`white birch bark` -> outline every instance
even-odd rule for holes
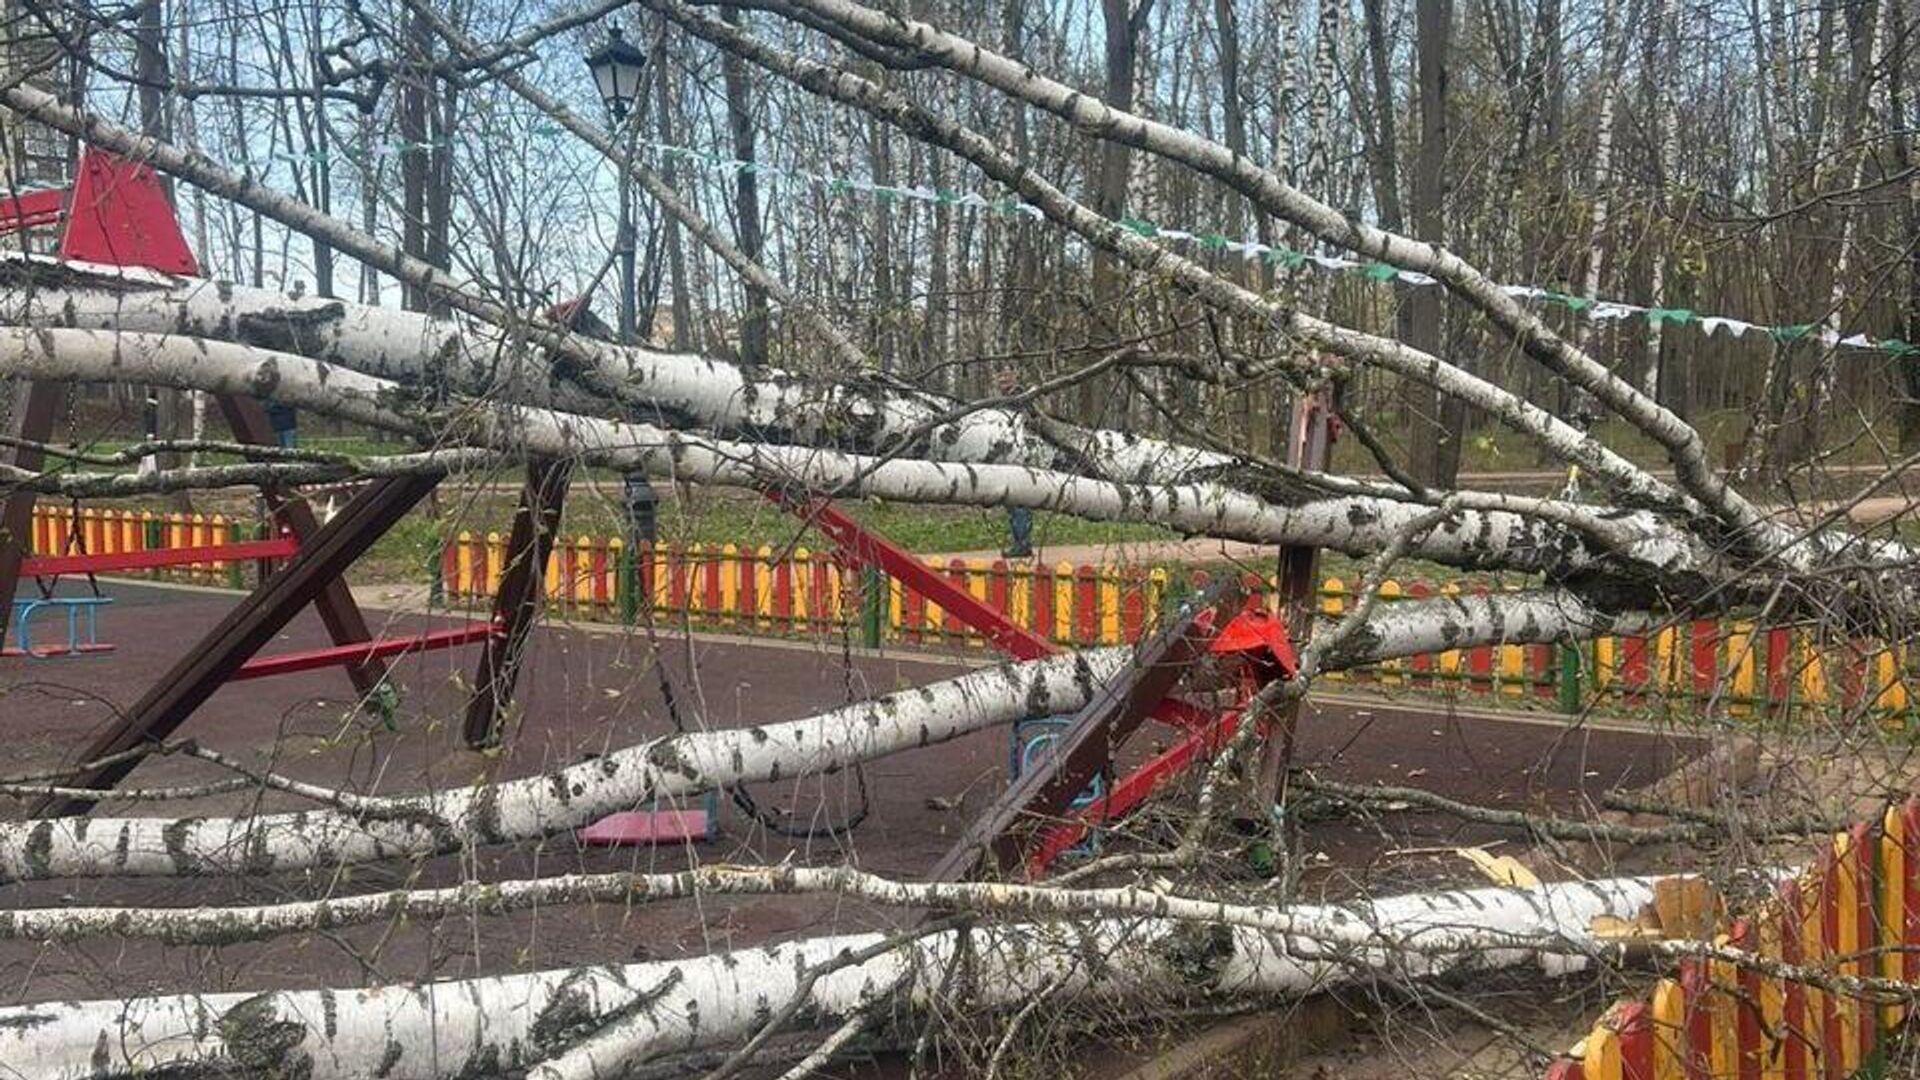
[[[1610,74],[1622,71],[1622,47],[1616,0],[1602,0],[1602,15],[1600,71],[1603,84],[1594,140],[1592,185],[1594,194],[1589,226],[1587,252],[1581,295],[1587,298],[1598,298],[1604,271],[1606,250],[1604,242],[1610,217],[1610,202],[1614,185],[1612,165],[1616,108],[1619,80]],[[1593,326],[1592,320],[1581,319],[1576,324],[1574,347],[1584,352]]]
[[[1714,473],[1699,434],[1684,421],[1566,341],[1473,266],[1446,249],[1367,225],[1300,191],[1256,163],[1198,135],[1115,108],[969,40],[926,23],[845,0],[793,0],[797,6],[871,40],[905,49],[1064,119],[1081,130],[1175,160],[1217,178],[1256,201],[1263,210],[1348,250],[1431,276],[1486,315],[1530,355],[1598,399],[1667,449],[1683,488],[1730,525],[1761,537],[1760,546],[1778,538],[1781,531]],[[673,11],[675,0],[642,0],[655,10]]]
[[[22,378],[124,382],[263,397],[443,446],[457,444],[567,458],[684,481],[744,486],[788,483],[910,502],[1043,508],[1094,519],[1151,522],[1189,533],[1260,542],[1309,544],[1357,555],[1377,551],[1428,510],[1424,505],[1371,495],[1301,496],[1298,505],[1279,505],[1215,484],[1124,484],[1012,465],[972,465],[874,458],[795,446],[727,441],[543,409],[516,408],[478,401],[442,403],[430,409],[432,424],[414,415],[405,386],[287,353],[178,336],[67,329],[34,330],[0,327],[0,373]],[[1708,572],[1717,557],[1705,542],[1648,511],[1596,513],[1596,526],[1616,542],[1599,548],[1565,527],[1508,510],[1462,510],[1441,527],[1424,533],[1408,554],[1461,567],[1572,573],[1595,567],[1603,558],[1655,578]]]
[[[298,811],[239,817],[74,817],[0,823],[0,883],[23,879],[104,876],[177,876],[276,872],[454,850],[470,845],[528,840],[579,827],[608,814],[745,781],[771,781],[825,772],[1035,715],[1071,712],[1082,706],[1094,686],[1114,676],[1130,658],[1126,649],[1088,651],[986,669],[803,719],[733,730],[697,732],[657,739],[547,774],[394,798],[380,812]]]
[[[312,297],[297,300],[269,290],[132,269],[8,254],[0,257],[0,321],[17,325],[186,334],[291,352],[425,389],[493,396],[585,414],[635,413],[634,408],[560,373],[575,366],[555,363],[537,337],[561,332],[522,318],[505,329],[484,321],[449,318]],[[670,427],[702,427],[757,440],[872,450],[905,447],[910,457],[1051,468],[1135,482],[1174,482],[1198,470],[1224,468],[1233,460],[1225,455],[1120,431],[1071,429],[1074,445],[1052,443],[1020,413],[991,407],[942,423],[941,417],[962,407],[955,399],[885,384],[826,380],[761,368],[750,378],[736,365],[696,354],[620,346],[569,335],[570,347],[642,400],[638,415],[657,416]]]
[[[174,876],[272,872],[361,862],[538,838],[661,798],[681,798],[737,782],[809,775],[940,742],[1024,716],[1073,711],[1129,661],[1126,649],[1103,649],[997,667],[801,720],[739,730],[678,735],[613,752],[602,758],[541,776],[387,799],[380,813],[305,811],[241,817],[75,817],[0,824],[0,885],[12,880],[123,875]],[[1636,613],[1607,614],[1560,589],[1490,596],[1462,596],[1382,604],[1322,660],[1320,671],[1340,670],[1399,656],[1486,644],[1535,644],[1647,629],[1654,620]],[[304,917],[294,911],[253,916],[268,926]],[[168,926],[151,922],[151,936],[166,937]],[[338,912],[350,922],[357,904],[347,903]]]
[[[1504,388],[1403,343],[1322,320],[1267,299],[1130,230],[1076,202],[987,137],[926,111],[906,98],[858,76],[770,47],[711,17],[668,0],[645,0],[694,34],[744,56],[808,90],[883,117],[921,140],[952,150],[1025,197],[1053,221],[1076,233],[1096,248],[1122,255],[1140,274],[1169,278],[1218,310],[1290,331],[1339,358],[1388,371],[1470,404],[1608,484],[1625,503],[1663,507],[1680,514],[1698,514],[1699,504],[1578,429]],[[1321,378],[1320,358],[1306,359],[1287,351],[1273,363],[1309,378]]]
[[[794,996],[805,973],[842,955],[880,944],[881,934],[810,939],[682,961],[596,967],[372,989],[178,995],[121,1000],[51,1002],[0,1009],[0,1058],[30,1080],[85,1080],[173,1070],[240,1068],[257,1075],[298,1075],[310,1080],[430,1080],[532,1067],[537,1080],[612,1077],[627,1065],[663,1054],[739,1043]],[[1517,889],[1492,888],[1399,896],[1345,906],[1303,906],[1280,912],[1292,925],[1317,927],[1325,940],[1244,926],[1225,928],[1159,918],[1099,918],[1084,922],[990,926],[969,931],[975,1005],[1005,1008],[1051,985],[1097,995],[1118,1010],[1147,1010],[1169,1000],[1306,994],[1375,976],[1409,979],[1543,961],[1554,971],[1580,965],[1596,917],[1635,918],[1654,896],[1652,879],[1615,879]],[[962,939],[948,930],[819,977],[799,1015],[823,1027],[864,1008],[898,987],[907,1008],[922,1009],[936,993]],[[564,1056],[583,1044],[597,1051]]]

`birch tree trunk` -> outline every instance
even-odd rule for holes
[[[907,459],[886,460],[803,447],[726,441],[556,411],[456,400],[438,403],[428,419],[405,408],[410,397],[401,385],[284,353],[174,336],[71,330],[32,331],[0,327],[0,372],[27,378],[100,382],[137,375],[155,385],[259,396],[441,446],[458,444],[600,465],[670,480],[760,488],[790,486],[909,502],[1041,508],[1096,520],[1151,522],[1192,534],[1269,543],[1300,544],[1362,555],[1382,550],[1429,512],[1427,505],[1398,498],[1389,484],[1329,480],[1325,491],[1308,486],[1272,502],[1209,483],[1170,485],[1121,484],[1013,465],[963,465]],[[1650,512],[1564,507],[1566,525],[1540,515],[1541,501],[1498,495],[1456,494],[1462,510],[1409,542],[1408,554],[1466,568],[1500,568],[1569,576],[1605,571],[1621,596],[1663,582],[1671,589],[1694,589],[1732,573],[1708,539],[1672,525]]]
[[[614,1077],[629,1065],[669,1053],[741,1043],[795,996],[806,972],[884,942],[879,933],[810,939],[681,961],[586,968],[385,988],[188,995],[27,1005],[0,1010],[0,1056],[32,1080],[92,1080],[104,1074],[188,1075],[207,1069],[321,1080],[431,1080],[525,1069],[533,1080]],[[1401,978],[1508,967],[1539,960],[1557,972],[1578,966],[1595,918],[1633,919],[1653,899],[1651,879],[1615,880],[1399,896],[1346,907],[1304,907],[1287,913],[1317,925],[1350,927],[1332,944],[1290,935],[1152,919],[1115,919],[986,927],[932,934],[816,979],[800,1014],[821,1027],[897,995],[902,1011],[915,1014],[941,994],[944,975],[964,948],[974,969],[970,1007],[994,1009],[1018,1003],[1052,985],[1086,993],[1124,1013],[1177,1001],[1305,994],[1385,973]],[[591,1035],[593,1052],[566,1054]]]
[[[0,256],[0,318],[12,324],[189,334],[283,350],[433,391],[445,390],[494,396],[586,414],[615,412],[615,403],[562,378],[526,337],[488,325],[314,298],[296,300],[270,291],[122,268]],[[1121,431],[1076,432],[1076,445],[1061,446],[1037,429],[1024,414],[999,408],[970,411],[951,398],[863,381],[815,379],[770,369],[750,373],[719,359],[573,338],[651,403],[673,426],[706,427],[763,441],[905,452],[915,457],[1064,469],[1138,481],[1165,480],[1233,464],[1228,456]]]

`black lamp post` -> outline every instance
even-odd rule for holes
[[[625,39],[620,29],[616,26],[609,28],[607,40],[584,58],[616,129],[624,124],[638,99],[647,60],[646,54]],[[628,176],[622,171],[618,178],[619,206],[618,246],[621,265],[621,293],[619,307],[619,336],[622,344],[632,344],[635,333],[635,240]]]
[[[638,100],[648,55],[625,39],[618,26],[609,27],[607,40],[584,58],[616,129],[624,125]],[[619,339],[622,344],[633,344],[636,334],[636,239],[633,221],[629,179],[624,170],[618,175],[619,207],[618,243],[620,264]],[[629,538],[637,553],[650,547],[656,539],[657,494],[643,474],[636,473],[626,476],[623,493],[627,511]],[[642,560],[643,575],[651,570],[651,558]],[[642,595],[651,596],[650,586]]]

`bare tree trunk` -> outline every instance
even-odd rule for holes
[[[402,189],[402,248],[409,256],[429,263],[429,188],[432,183],[432,164],[428,149],[434,111],[434,87],[437,79],[429,66],[435,39],[429,23],[415,11],[406,16],[407,41],[413,53],[413,64],[401,80],[398,108]],[[429,311],[430,297],[425,291],[409,284],[403,284],[403,305],[410,311]]]
[[[949,394],[963,393],[956,370],[946,364],[951,352],[949,341],[948,310],[951,285],[951,253],[953,226],[953,210],[945,202],[936,206],[929,242],[930,265],[924,322],[921,335],[920,368],[925,371],[938,365],[941,373],[938,385]],[[937,154],[931,157],[929,181],[936,191],[944,190],[947,182],[946,158]]]
[[[1915,97],[1911,88],[1905,63],[1894,63],[1889,70],[1889,126],[1893,133],[1897,166],[1909,174],[1899,212],[1907,272],[1903,338],[1908,342],[1920,341],[1920,172],[1915,172],[1920,160],[1914,145],[1911,97]],[[1896,387],[1903,399],[1897,408],[1899,449],[1904,454],[1920,450],[1920,353],[1910,352],[1896,358]],[[1904,5],[1889,4],[1892,40],[1905,42],[1912,31]]]
[[[1236,155],[1247,156],[1248,146],[1246,113],[1241,80],[1241,43],[1235,0],[1215,0],[1214,8],[1221,87],[1225,145]],[[1261,418],[1272,409],[1271,394],[1265,388],[1240,392],[1241,440],[1257,453],[1270,453],[1272,425]],[[1247,201],[1236,194],[1228,194],[1226,202],[1227,235],[1236,240],[1247,238]],[[1223,269],[1232,279],[1247,287],[1261,287],[1270,275],[1268,269],[1252,270],[1244,260],[1233,260]],[[1261,243],[1270,242],[1271,232],[1267,216],[1256,211],[1254,216]],[[1235,344],[1234,323],[1222,325],[1223,340],[1230,349]]]
[[[1372,93],[1373,124],[1368,132],[1367,144],[1373,159],[1370,177],[1383,228],[1395,232],[1403,231],[1405,219],[1401,201],[1396,103],[1391,76],[1392,57],[1387,35],[1385,0],[1363,0],[1364,25]]]
[[[1848,81],[1842,106],[1845,110],[1834,157],[1854,156],[1842,187],[1848,190],[1861,189],[1872,154],[1868,147],[1854,145],[1862,132],[1868,130],[1876,99],[1884,93],[1884,85],[1875,87],[1882,61],[1886,6],[1872,0],[1849,6],[1852,78]],[[1832,276],[1825,303],[1824,327],[1837,337],[1841,336],[1850,287],[1849,271],[1855,258],[1856,234],[1862,210],[1841,205],[1836,211],[1843,215],[1836,250],[1830,264]],[[1816,366],[1797,441],[1804,455],[1817,449],[1820,443],[1821,422],[1834,395],[1839,348],[1827,346]]]
[[[1416,60],[1421,131],[1412,186],[1412,226],[1416,239],[1440,242],[1445,230],[1449,79],[1453,0],[1416,0]],[[1452,487],[1458,472],[1466,412],[1450,396],[1425,396],[1431,410],[1427,418],[1414,418],[1409,426],[1414,438],[1410,464],[1423,482],[1440,487]],[[1446,343],[1441,298],[1436,289],[1415,289],[1405,297],[1407,342],[1431,355],[1442,355]]]
[[[331,130],[326,113],[327,105],[322,89],[322,62],[316,49],[311,56],[308,72],[314,86],[314,97],[302,111],[310,131],[310,146],[313,152],[311,183],[316,208],[329,215],[333,214],[332,201]],[[335,294],[333,249],[324,239],[315,237],[312,241],[316,295],[332,298]],[[319,0],[314,0],[308,7],[309,30],[315,41],[320,39],[323,14]],[[294,55],[289,42],[288,60]],[[312,109],[310,118],[306,117],[306,109]]]
[[[135,60],[142,133],[164,140],[172,140],[171,96],[167,89],[170,79],[162,0],[145,0],[138,13],[135,37]],[[187,410],[180,390],[146,388],[143,407],[143,431],[148,439],[178,438]],[[180,464],[179,454],[163,453],[142,460],[142,470],[177,468]],[[191,496],[183,490],[167,500],[177,510],[192,511]],[[160,181],[169,201],[174,201],[174,187],[170,178],[162,177]]]
[[[1665,91],[1665,80],[1677,70],[1680,13],[1677,0],[1661,0],[1657,14],[1649,22],[1644,75],[1649,99],[1649,119],[1656,129],[1652,149],[1652,174],[1656,189],[1650,220],[1660,227],[1674,215],[1667,201],[1676,187],[1671,179],[1678,167],[1678,118],[1674,95]],[[1656,317],[1650,322],[1647,333],[1643,392],[1674,407],[1674,391],[1684,398],[1686,380],[1663,379],[1665,337],[1663,320]],[[1668,232],[1662,227],[1655,240],[1650,273],[1649,306],[1658,309],[1667,307],[1669,247]],[[1681,403],[1675,410],[1685,417],[1689,410]]]
[[[745,162],[756,161],[755,138],[751,94],[745,64],[731,54],[723,54],[722,62],[728,118],[735,159]],[[769,357],[769,310],[767,293],[750,281],[743,283],[746,301],[740,324],[740,363],[749,368],[766,365]],[[760,262],[763,253],[757,178],[753,169],[741,168],[735,174],[736,239],[741,252],[751,261]],[[738,9],[730,6],[723,9],[723,15],[732,25],[741,25],[742,17]]]
[[[1138,37],[1155,0],[1138,0],[1137,8],[1128,0],[1101,0],[1105,35],[1105,77],[1102,100],[1114,108],[1131,109],[1134,98]],[[1123,330],[1116,317],[1124,289],[1124,274],[1117,258],[1097,251],[1093,259],[1092,297],[1095,337],[1110,341],[1120,338]],[[1130,148],[1113,141],[1102,142],[1094,202],[1096,212],[1115,221],[1125,214],[1132,156]],[[1111,405],[1109,395],[1116,384],[1111,379],[1097,378],[1081,382],[1078,409],[1083,422],[1095,424]]]
[[[905,308],[895,294],[894,214],[890,197],[876,196],[872,201],[871,238],[869,249],[871,254],[874,295],[872,301],[872,348],[881,370],[890,373],[897,366],[899,331]],[[874,120],[868,124],[871,175],[876,186],[891,188],[895,183],[889,129],[884,123]],[[880,82],[883,74],[876,70],[871,77]]]
[[[699,348],[681,231],[676,216],[667,213],[663,225],[671,299],[671,347],[677,351],[691,351]],[[660,139],[666,145],[676,145],[674,125],[679,104],[678,88],[668,73],[668,52],[663,37],[654,50],[652,67],[657,76],[656,123]],[[677,167],[672,155],[666,155],[661,162],[661,177],[670,187],[677,183]]]
[[[1618,89],[1618,79],[1607,76],[1603,82],[1593,153],[1593,203],[1586,246],[1586,263],[1581,286],[1581,296],[1591,298],[1598,296],[1604,277],[1607,235],[1614,183],[1613,166]],[[1618,0],[1602,0],[1601,70],[1607,73],[1617,73],[1622,65],[1623,50],[1620,43]],[[1569,406],[1574,421],[1579,425],[1590,422],[1597,407],[1588,394],[1576,391]],[[1575,346],[1583,351],[1588,348],[1593,324],[1586,319],[1576,322],[1574,337]]]

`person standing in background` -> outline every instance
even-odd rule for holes
[[[297,414],[294,407],[271,401],[266,408],[267,417],[280,447],[290,449],[297,445]]]

